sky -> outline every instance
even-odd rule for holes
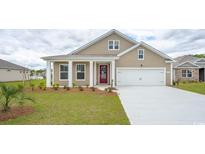
[[[108,29],[87,29],[89,30],[82,29],[54,30],[53,29],[49,30],[41,29],[43,30],[25,30],[27,29],[18,30],[2,29],[0,32],[0,59],[8,60],[9,61],[31,69],[45,69],[46,63],[40,57],[56,55],[67,54],[79,47],[101,35],[110,30]],[[189,54],[200,54],[205,53],[205,30],[177,29],[173,30],[165,29],[160,30],[126,29],[118,29],[118,30],[139,42],[143,41],[157,49],[165,53],[174,58],[178,56]]]

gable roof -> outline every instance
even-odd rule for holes
[[[167,55],[160,51],[152,47],[144,42],[141,42],[128,49],[122,52],[117,55],[119,57],[125,54],[126,54],[134,49],[138,48],[136,47],[142,46],[150,50],[156,54],[157,54],[162,57],[169,60],[174,61],[174,59],[173,59]]]
[[[30,69],[14,64],[4,60],[0,59],[0,69],[5,69],[18,70],[28,70]]]
[[[185,56],[181,56],[174,59],[175,60],[175,64],[174,62],[173,67],[175,67],[179,66],[179,65],[189,61],[190,62],[194,63],[194,61],[195,61],[199,58],[197,58],[192,55],[183,55]]]
[[[205,58],[199,58],[199,59],[194,62],[196,63],[205,63]]]
[[[185,62],[178,64],[180,65],[178,65],[174,67],[183,68],[200,68],[200,66],[194,63],[189,61],[185,61]]]
[[[140,43],[134,40],[122,33],[117,30],[113,29],[111,30],[97,38],[90,42],[84,45],[68,54],[64,55],[50,56],[46,57],[42,57],[42,59],[47,60],[64,59],[74,58],[77,54],[78,53],[87,48],[107,37],[114,33],[120,36],[130,42],[134,44],[133,46],[126,50],[121,52],[117,55],[110,55],[113,57],[118,58],[123,55],[127,53],[140,46],[143,46],[148,49],[162,57],[165,58],[165,59],[167,63],[172,62],[170,63],[174,62],[174,59],[173,59],[169,56],[162,52],[152,47],[144,42],[140,42]],[[107,54],[105,55],[96,55],[96,57],[110,57]],[[80,57],[91,56],[95,56],[93,55],[84,55],[86,56],[80,55]]]
[[[175,68],[181,65],[182,64],[184,64],[186,62],[191,62],[191,63],[200,67],[205,68],[205,58],[199,58],[192,55],[186,55],[182,56],[175,58],[174,68]]]
[[[86,44],[75,50],[68,54],[70,55],[75,54],[87,48],[100,41],[114,33],[115,33],[128,41],[134,43],[134,44],[138,44],[138,42],[132,39],[126,35],[117,30],[113,29],[104,34],[99,37],[98,37],[92,41]]]

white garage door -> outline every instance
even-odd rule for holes
[[[138,68],[117,68],[117,85],[165,85],[165,70],[162,68],[143,69]]]

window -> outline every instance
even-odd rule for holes
[[[119,50],[119,41],[115,41],[115,42],[114,46],[115,50]]]
[[[192,71],[188,70],[187,71],[187,77],[192,77]]]
[[[120,48],[120,41],[118,40],[109,40],[108,43],[108,49],[111,50],[119,50]]]
[[[192,71],[190,70],[182,70],[182,77],[191,78],[192,76]]]
[[[138,60],[144,60],[144,49],[139,49],[138,52]]]
[[[60,66],[60,80],[67,80],[68,78],[68,64],[62,64],[58,65]]]
[[[182,70],[182,77],[186,77],[186,70]]]
[[[76,69],[77,75],[77,80],[83,80],[84,82],[85,78],[85,64],[77,64],[77,68],[76,66],[77,71]]]
[[[114,46],[114,42],[113,41],[109,41],[109,50],[112,50]]]

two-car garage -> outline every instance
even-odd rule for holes
[[[131,86],[129,85],[137,86],[135,85],[145,86],[154,85],[152,86],[165,85],[166,83],[166,68],[139,68],[129,67],[131,68],[124,67],[120,67],[119,69],[118,67],[116,71],[117,75],[117,85],[120,86]]]

